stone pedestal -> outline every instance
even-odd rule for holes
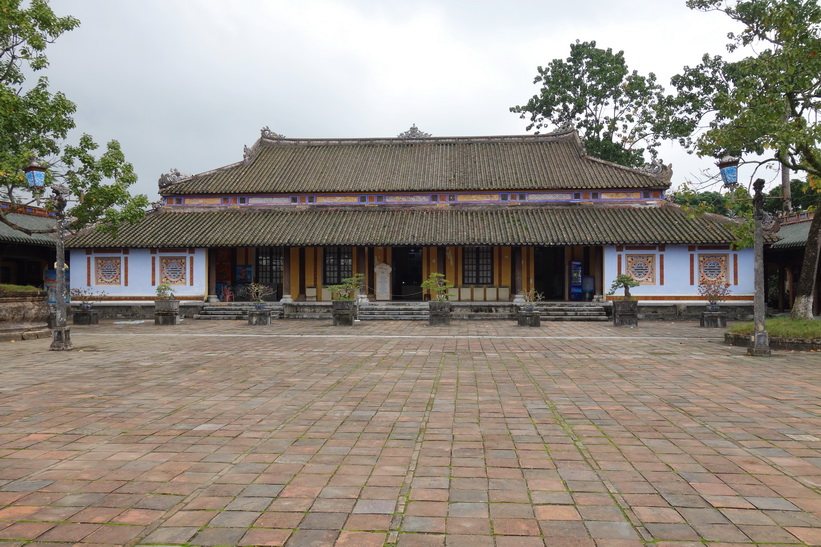
[[[769,344],[769,336],[767,331],[754,331],[750,337],[750,343],[748,347],[747,355],[754,356],[771,356],[771,350]]]
[[[451,323],[451,313],[452,307],[450,302],[446,301],[431,301],[429,304],[429,326],[449,326]]]
[[[72,321],[74,325],[95,325],[99,323],[99,312],[91,310],[78,310],[73,312],[72,317]]]
[[[355,301],[332,301],[332,308],[333,326],[351,326],[354,324],[355,306]]]
[[[707,312],[702,312],[700,320],[700,326],[708,328],[726,328],[726,312],[717,312],[705,311]]]
[[[248,318],[248,324],[256,326],[266,326],[271,324],[271,311],[267,309],[255,309],[249,311]]]
[[[180,321],[179,314],[177,313],[159,312],[155,311],[155,325],[178,325]]]
[[[534,311],[519,311],[517,314],[517,322],[518,326],[523,327],[540,327],[540,316],[538,312]]]
[[[180,320],[179,315],[179,311],[180,301],[178,300],[162,299],[164,300],[155,300],[155,325],[178,325]]]
[[[70,327],[57,327],[52,330],[52,342],[49,350],[61,351],[64,350],[70,350],[72,347],[70,336]]]
[[[613,309],[614,327],[626,326],[633,327],[638,325],[637,309],[638,301],[624,300],[613,301]]]

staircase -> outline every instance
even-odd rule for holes
[[[362,321],[383,321],[390,320],[394,321],[398,320],[411,321],[427,321],[429,317],[429,307],[427,302],[370,302],[359,306],[358,311],[358,319]]]
[[[542,321],[608,321],[609,319],[603,305],[597,303],[587,302],[541,302],[534,304],[539,313]]]
[[[193,319],[206,320],[247,320],[249,311],[255,308],[255,304],[250,302],[231,302],[227,303],[209,303],[202,307],[201,314],[195,314]],[[272,310],[272,318],[278,318],[282,316],[282,304],[275,302],[266,302],[266,308]]]

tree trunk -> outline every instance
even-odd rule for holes
[[[802,267],[796,291],[796,297],[790,315],[793,319],[813,319],[813,297],[819,259],[819,251],[821,247],[821,208],[819,206],[810,225],[805,248]]]

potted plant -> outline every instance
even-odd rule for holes
[[[525,304],[524,306],[520,306],[517,311],[517,326],[540,327],[540,315],[536,308],[536,303],[544,300],[544,294],[532,289],[524,294]]]
[[[351,277],[343,279],[341,284],[329,286],[332,298],[332,307],[333,325],[352,326],[354,322],[356,298],[364,283],[364,274],[358,273]]]
[[[180,302],[175,297],[175,293],[173,288],[166,284],[159,284],[156,289],[155,310],[155,325],[175,325],[179,324],[179,308]]]
[[[430,291],[431,295],[431,299],[429,303],[429,326],[446,326],[450,325],[452,310],[451,304],[448,300],[450,291],[453,287],[443,274],[436,272],[432,272],[428,279],[422,282],[421,289]]]
[[[262,326],[271,324],[271,311],[267,309],[263,299],[267,296],[271,296],[274,292],[273,288],[267,285],[259,283],[250,283],[247,287],[248,294],[250,299],[255,305],[255,309],[250,310],[248,317],[248,324]]]
[[[75,288],[70,290],[70,297],[72,301],[80,301],[79,310],[72,312],[72,319],[74,325],[87,325],[98,324],[99,320],[99,313],[93,310],[93,300],[99,300],[107,295],[104,291],[96,292],[89,288]]]
[[[637,326],[638,322],[637,311],[638,302],[630,295],[630,288],[639,286],[639,282],[631,276],[627,274],[620,274],[613,282],[610,290],[607,294],[611,296],[619,289],[623,289],[624,295],[621,299],[613,301],[613,310],[614,326]]]
[[[706,310],[701,315],[700,326],[705,327],[722,328],[726,327],[726,313],[720,311],[718,304],[726,299],[730,293],[730,284],[717,279],[716,280],[704,279],[699,283],[698,288],[699,295],[703,297],[708,303]]]

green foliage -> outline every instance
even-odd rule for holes
[[[429,290],[431,293],[431,299],[437,301],[444,301],[448,300],[450,290],[455,286],[447,280],[443,274],[436,272],[432,272],[427,279],[421,283],[421,288],[424,290]]]
[[[641,284],[628,274],[619,274],[612,284],[610,290],[607,294],[609,296],[613,295],[619,289],[624,289],[624,298],[628,300],[632,298],[630,292],[630,288],[639,286]]]
[[[821,135],[817,114],[821,105],[821,7],[816,0],[688,0],[689,7],[703,11],[719,11],[729,16],[743,30],[729,33],[728,52],[751,52],[749,56],[733,61],[705,54],[697,67],[685,67],[682,73],[671,79],[678,94],[665,100],[675,113],[666,123],[667,136],[678,137],[684,145],[694,149],[700,156],[719,157],[727,150],[766,156],[765,161],[778,161],[794,170],[821,175],[821,152],[818,147]],[[706,122],[706,131],[699,130]]]
[[[793,178],[790,182],[792,206],[796,212],[815,210],[821,198],[818,190],[812,187],[808,181]],[[764,209],[772,214],[776,214],[782,212],[782,201],[781,203],[782,191],[781,186],[776,186],[769,191],[767,197],[772,199],[765,199],[764,204]]]
[[[93,224],[115,236],[120,222],[138,222],[149,202],[145,196],[130,196],[128,189],[137,179],[132,166],[126,159],[117,141],[110,141],[101,155],[94,154],[98,147],[90,135],[83,135],[75,146],[65,142],[69,132],[75,125],[73,116],[77,107],[61,93],[51,93],[46,77],[41,77],[28,88],[26,84],[26,77],[49,66],[44,50],[62,34],[77,27],[80,21],[70,16],[57,17],[46,0],[32,0],[23,8],[21,0],[0,0],[0,199],[16,204],[28,199],[30,191],[22,170],[35,159],[46,169],[46,185],[63,184],[68,190],[64,227],[74,231]],[[48,208],[58,210],[60,205],[46,189],[39,197],[44,199]],[[38,233],[16,226],[0,209],[0,220],[26,233]]]
[[[157,299],[162,300],[173,300],[175,296],[175,292],[173,288],[166,284],[161,284],[156,287],[156,295]]]
[[[329,286],[328,289],[331,292],[332,300],[341,301],[350,301],[355,299],[357,294],[363,286],[364,282],[364,274],[358,273],[351,277],[343,279],[341,284]]]
[[[640,143],[644,143],[651,156],[655,157],[659,142],[656,136],[657,109],[664,104],[663,88],[658,84],[653,73],[643,76],[634,71],[630,72],[624,59],[624,53],[596,47],[596,42],[577,42],[570,45],[570,55],[566,60],[554,59],[545,67],[538,67],[534,83],[542,87],[525,105],[512,107],[510,112],[519,113],[522,119],[529,118],[528,130],[573,123],[577,128],[589,154],[596,157],[630,167],[639,167],[645,163]]]
[[[41,291],[42,289],[35,287],[27,285],[0,284],[0,292],[24,292]]]
[[[779,317],[766,320],[766,329],[771,337],[788,338],[815,339],[821,338],[821,321],[814,319],[795,319],[787,317]],[[755,329],[754,323],[741,323],[734,325],[730,328],[730,332],[737,334],[751,334]]]

